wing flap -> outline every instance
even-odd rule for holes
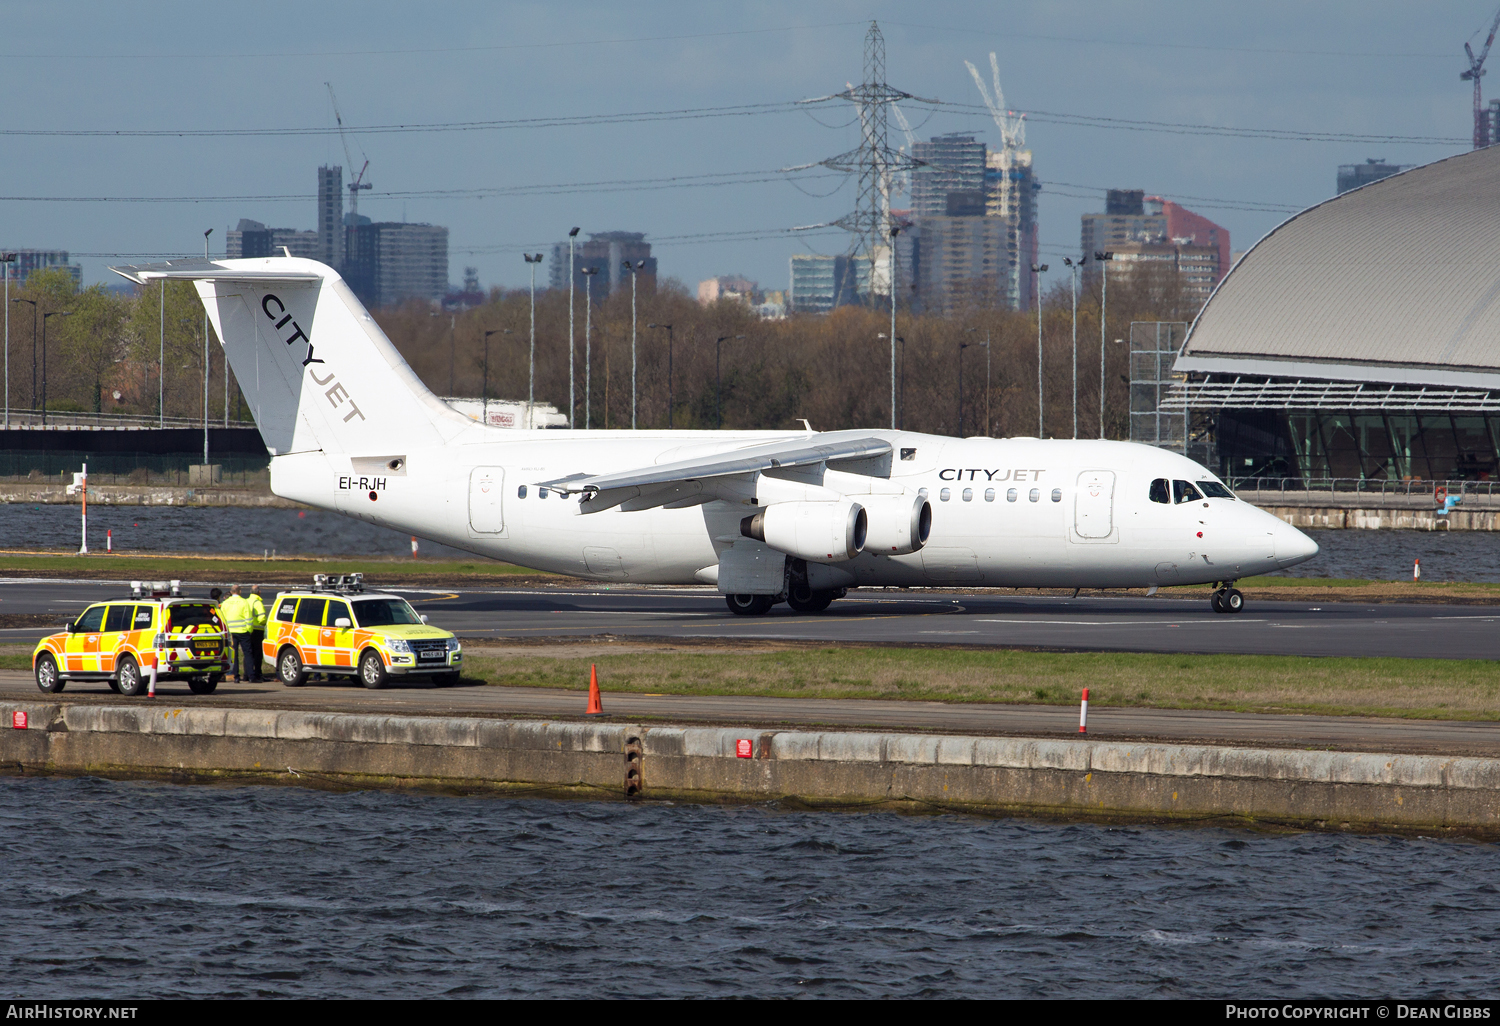
[[[675,489],[671,487],[711,479],[753,474],[770,469],[811,465],[836,460],[874,460],[891,453],[892,447],[888,441],[873,436],[821,441],[811,445],[804,439],[786,439],[672,463],[601,475],[577,475],[536,484],[567,494],[594,493],[585,502],[585,510],[596,511],[660,490],[663,502],[675,501],[693,489]]]

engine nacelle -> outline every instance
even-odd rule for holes
[[[766,543],[773,549],[810,561],[823,562],[848,560],[859,554],[865,544],[868,518],[861,504],[847,499],[826,502],[800,501],[774,503],[741,521],[741,535]]]
[[[868,517],[865,552],[890,555],[909,554],[919,550],[927,543],[932,524],[932,507],[925,497],[911,495],[869,495],[859,497]]]

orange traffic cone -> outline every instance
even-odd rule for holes
[[[591,664],[591,674],[588,704],[586,715],[594,716],[603,714],[602,706],[597,676],[597,668],[595,664]]]

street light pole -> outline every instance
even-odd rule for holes
[[[482,402],[482,416],[484,425],[488,425],[487,411],[488,389],[489,341],[490,336],[500,332],[504,329],[488,329],[483,332],[484,357],[483,365]]]
[[[27,303],[33,306],[33,352],[32,385],[29,405],[32,410],[36,408],[37,369],[37,329],[36,325],[37,313],[37,301],[21,298],[9,301],[13,303]],[[8,306],[11,304],[7,304],[7,327],[8,325]]]
[[[1102,441],[1105,437],[1106,348],[1107,332],[1107,263],[1115,258],[1112,251],[1107,252],[1095,251],[1094,258],[1099,264],[1101,272],[1101,330],[1100,363],[1099,422],[1099,437]]]
[[[50,311],[42,316],[41,382],[41,426],[46,427],[47,365],[47,349],[46,345],[47,321],[51,316],[71,316],[71,311]]]
[[[664,328],[668,334],[668,346],[669,360],[668,383],[669,396],[667,426],[669,430],[673,427],[674,394],[673,387],[673,325],[649,323],[647,328]]]
[[[5,309],[4,342],[5,347],[4,366],[4,386],[5,390],[4,413],[4,428],[9,431],[10,425],[9,366],[9,306],[11,305],[9,295],[9,265],[17,260],[17,254],[11,253],[0,253],[0,265],[3,265]]]
[[[1043,360],[1043,327],[1042,320],[1043,316],[1040,274],[1048,271],[1048,265],[1044,264],[1038,265],[1034,263],[1031,267],[1036,283],[1038,335],[1038,439],[1044,437],[1044,421]]]
[[[896,225],[890,229],[890,251],[891,263],[890,298],[891,380],[891,416],[892,428],[896,429],[897,421],[896,394],[896,319],[898,264],[897,258],[896,239],[901,229]]]
[[[207,466],[209,455],[209,436],[208,432],[210,363],[209,354],[209,329],[207,308],[205,304],[203,323],[203,464]],[[203,232],[204,240],[205,263],[208,259],[209,253],[209,237],[215,229],[211,228]]]
[[[576,274],[575,265],[575,240],[581,228],[574,226],[569,233],[569,262],[568,271],[569,293],[569,430],[576,428],[575,365],[574,291]]]
[[[1073,420],[1073,439],[1078,439],[1078,384],[1077,361],[1077,287],[1079,274],[1088,259],[1085,254],[1075,263],[1069,258],[1065,258],[1065,264],[1070,267],[1072,274],[1072,368],[1073,400],[1072,404]]]
[[[598,275],[599,267],[580,268],[580,273],[585,276],[586,324],[585,338],[586,342],[585,357],[585,426],[587,431],[591,424],[591,328],[592,284],[593,276]]]
[[[993,437],[991,414],[991,365],[992,349],[989,329],[987,328],[985,347],[986,351],[986,385],[985,396],[986,400],[985,437]]]
[[[541,262],[543,254],[522,254],[530,268],[530,343],[528,401],[526,419],[527,425],[534,426],[534,381],[535,359],[535,273],[537,264]]]
[[[900,381],[899,404],[900,412],[897,424],[898,430],[904,430],[904,363],[906,339],[899,337],[894,340],[900,343],[901,348],[900,369]]]
[[[163,278],[160,283],[161,287],[159,302],[160,321],[159,326],[159,404],[159,428],[164,428],[164,372],[165,368],[164,357],[165,350],[164,346],[165,298],[167,281]]]
[[[722,342],[730,338],[739,339],[745,339],[743,335],[735,336],[719,336],[716,340],[716,429],[722,429],[721,388],[722,384],[720,355]]]
[[[642,260],[637,260],[633,267],[630,261],[625,261],[621,264],[625,270],[631,272],[632,290],[631,375],[631,429],[636,430],[637,392],[637,278],[646,263]]]

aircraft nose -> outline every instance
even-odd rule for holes
[[[1318,554],[1319,546],[1314,540],[1293,526],[1279,519],[1273,532],[1276,558],[1279,566],[1288,567],[1305,562]]]

